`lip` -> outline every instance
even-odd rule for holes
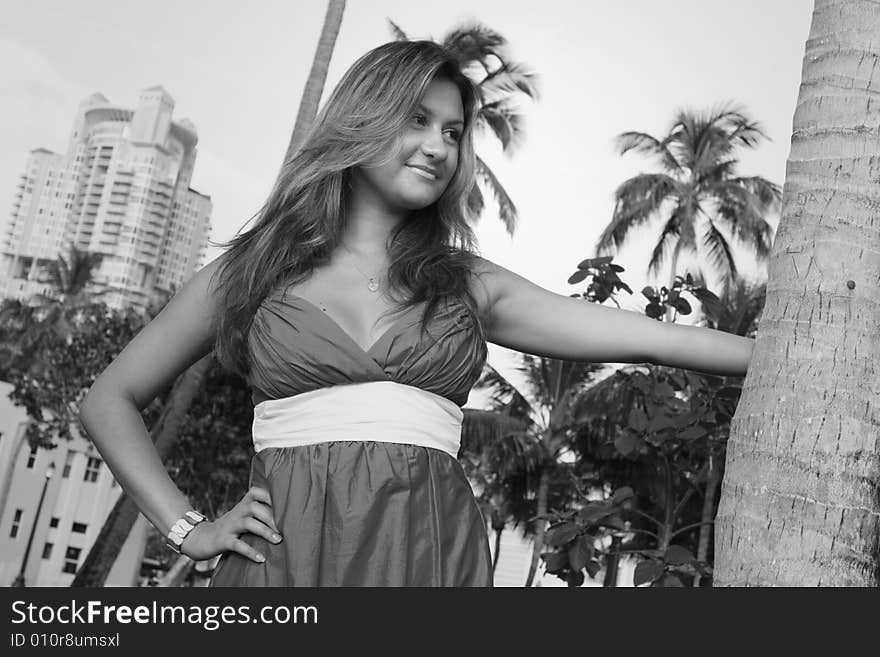
[[[437,170],[427,166],[412,164],[406,164],[405,166],[412,169],[419,175],[427,179],[432,180],[437,180],[439,177]]]

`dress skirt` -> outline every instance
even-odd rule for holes
[[[277,545],[248,532],[240,538],[267,557],[261,564],[233,552],[223,553],[214,572],[210,586],[277,587],[373,586],[380,587],[492,587],[492,567],[486,525],[460,463],[446,451],[412,444],[340,440],[315,444],[264,449],[253,457],[249,483],[269,490],[275,522],[284,539]]]

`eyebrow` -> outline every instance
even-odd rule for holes
[[[434,112],[427,107],[422,104],[419,104],[418,108],[425,113],[430,116],[434,117]],[[459,125],[463,126],[465,122],[461,119],[451,119],[453,120],[447,121],[445,125]]]

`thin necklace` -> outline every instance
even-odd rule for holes
[[[372,292],[376,292],[379,288],[379,284],[376,280],[376,276],[369,276],[362,271],[353,260],[352,263],[354,266],[364,278],[368,279],[367,288]],[[355,258],[354,254],[343,242],[342,244],[343,248],[347,251]]]

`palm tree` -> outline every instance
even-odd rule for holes
[[[597,253],[611,252],[621,248],[628,235],[657,216],[662,216],[665,223],[648,265],[648,275],[655,275],[665,260],[668,249],[672,245],[671,266],[668,289],[672,288],[680,254],[685,251],[705,255],[723,276],[722,289],[736,277],[737,270],[728,238],[722,233],[724,229],[754,250],[760,263],[769,256],[773,231],[765,218],[778,204],[781,194],[779,186],[759,176],[742,176],[737,173],[736,148],[755,148],[766,136],[759,125],[738,108],[724,107],[707,112],[679,111],[667,135],[661,139],[642,132],[624,132],[617,137],[616,145],[621,155],[633,150],[657,158],[661,169],[660,173],[641,173],[620,184],[615,193],[615,205],[612,218],[597,242]],[[702,241],[697,242],[698,222],[703,224]]]
[[[137,516],[137,510],[132,501],[123,492],[108,517],[98,537],[70,586],[102,586]],[[213,354],[208,354],[192,365],[178,377],[168,397],[160,420],[150,433],[159,454],[167,454],[176,442],[178,430],[213,362]],[[317,104],[313,101],[323,88],[327,70],[326,64],[313,63],[306,86],[308,98],[304,97],[308,109],[299,111],[293,130],[288,154],[296,150],[307,133],[317,113]],[[344,8],[344,0],[330,0],[315,58],[322,61],[330,59]]]
[[[743,336],[754,337],[766,297],[766,282],[752,284],[738,276],[721,299],[720,312],[717,318],[707,318],[706,325],[711,328]],[[716,509],[716,498],[723,475],[724,443],[722,449],[709,451],[707,461],[706,482],[700,521],[701,523],[696,558],[702,562],[707,562]],[[700,586],[701,576],[699,572],[694,577],[694,587]],[[729,436],[729,427],[726,432]]]
[[[44,282],[49,285],[48,294],[38,293],[33,295],[28,302],[34,309],[33,318],[37,323],[31,327],[37,334],[50,330],[62,336],[68,335],[71,329],[68,319],[71,312],[91,303],[105,294],[107,290],[96,291],[88,289],[93,281],[94,270],[99,266],[103,258],[102,254],[78,249],[72,241],[68,246],[67,255],[59,253],[56,260],[50,262],[45,271],[46,277]]]
[[[326,80],[327,73],[344,12],[345,6],[345,0],[329,0],[321,33],[313,60],[311,69],[300,103],[296,121],[285,157],[285,162],[289,161],[302,143],[316,115]]]
[[[565,476],[559,459],[569,447],[577,426],[574,410],[578,405],[578,399],[588,388],[595,375],[603,366],[591,363],[568,361],[522,354],[522,363],[517,369],[525,376],[528,395],[524,395],[495,369],[488,366],[475,387],[489,390],[492,396],[490,407],[499,416],[508,420],[512,416],[515,420],[513,431],[495,441],[493,449],[507,450],[506,457],[485,467],[510,475],[522,475],[538,477],[534,512],[528,523],[534,526],[533,550],[525,587],[532,585],[543,548],[552,495],[560,496],[560,490],[550,490],[553,482]],[[471,440],[470,432],[477,426],[488,434],[497,420],[489,413],[472,419],[472,426],[463,425],[462,442],[466,448]],[[522,510],[529,507],[521,498],[523,490],[519,488],[515,497],[507,496],[505,502],[521,510],[512,514],[517,521],[523,521]],[[499,477],[497,486],[490,489],[491,494],[504,495],[505,477]],[[512,436],[517,437],[520,442],[506,440]]]
[[[840,0],[816,0],[803,63],[802,76],[793,122],[792,147],[786,167],[785,193],[778,235],[769,263],[767,297],[751,362],[732,424],[716,524],[715,586],[877,586],[880,569],[880,498],[877,493],[880,456],[876,335],[880,319],[877,280],[880,246],[876,209],[877,181],[880,176],[880,149],[874,135],[880,116],[875,87],[862,64],[880,60],[880,5]]]
[[[458,61],[465,74],[475,83],[479,102],[479,110],[475,126],[477,133],[490,134],[499,140],[505,153],[511,156],[523,138],[522,117],[517,105],[523,96],[532,99],[538,99],[537,76],[510,58],[506,51],[507,40],[496,31],[477,23],[455,27],[440,42]],[[499,207],[499,216],[509,234],[514,234],[518,217],[516,206],[504,187],[485,162],[477,155],[476,170],[478,181],[493,194]],[[477,217],[484,207],[484,198],[479,186],[474,186],[469,199],[470,208]],[[398,40],[407,40],[408,36],[398,25],[389,20],[392,33]]]

